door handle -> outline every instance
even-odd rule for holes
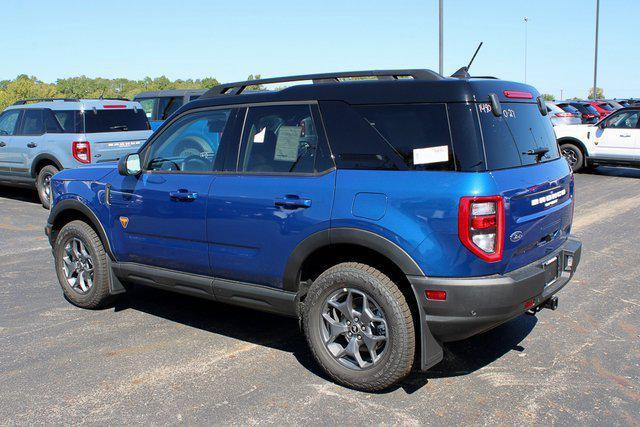
[[[307,208],[311,207],[312,203],[312,199],[302,198],[298,197],[300,196],[294,195],[286,195],[288,196],[277,198],[275,199],[274,204],[275,206],[280,207],[287,209]]]
[[[198,196],[198,193],[192,192],[186,189],[180,189],[177,191],[171,192],[169,193],[170,197],[171,200],[175,201],[179,201],[190,202],[196,200]]]
[[[33,148],[37,147],[37,143],[33,142],[29,142],[28,144],[27,142],[27,147],[29,148]]]
[[[6,145],[6,143],[2,141],[0,141],[0,147],[5,147]]]

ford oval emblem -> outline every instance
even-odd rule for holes
[[[510,235],[510,241],[513,242],[517,242],[522,239],[523,235],[523,232],[521,231],[516,231]]]

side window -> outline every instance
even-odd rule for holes
[[[47,109],[43,111],[44,119],[44,124],[46,133],[63,133],[63,129],[56,119],[56,118],[51,110]]]
[[[57,110],[55,111],[51,111],[51,115],[56,124],[62,129],[62,133],[84,133],[84,127],[83,114],[81,114],[79,110]],[[54,126],[54,124],[49,122],[49,120],[45,120],[48,130],[50,126]]]
[[[43,110],[39,109],[25,109],[22,124],[22,129],[21,134],[26,135],[41,135],[45,132],[43,117]]]
[[[154,120],[153,119],[153,113],[156,100],[155,98],[148,98],[144,99],[141,99],[137,100],[141,105],[148,119]]]
[[[159,106],[158,110],[159,114],[158,120],[165,120],[172,114],[180,108],[183,104],[183,97],[162,97],[158,99]]]
[[[0,117],[0,135],[10,136],[15,134],[17,129],[17,125],[21,110],[16,109],[5,111]]]
[[[310,105],[280,105],[276,106],[253,107],[249,108],[243,133],[239,170],[243,172],[290,173],[312,173],[316,171],[315,163],[319,140]]]
[[[606,120],[606,127],[612,128],[629,129],[634,129],[638,127],[640,115],[640,111],[636,110],[637,111],[626,111],[615,114],[610,117]]]
[[[220,147],[223,135],[228,130],[234,114],[232,109],[220,109],[200,112],[186,115],[175,121],[158,136],[150,145],[146,170],[174,172],[180,171],[189,172],[209,172],[215,170],[221,170],[220,166],[223,161]]]

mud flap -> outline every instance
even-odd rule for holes
[[[412,289],[418,306],[421,344],[421,357],[420,370],[425,371],[442,361],[443,357],[443,350],[440,344],[431,333],[429,328],[425,321],[426,315],[423,307],[421,303],[420,295],[418,295],[416,290],[412,285]]]
[[[126,289],[122,283],[116,275],[113,269],[113,265],[111,259],[107,258],[107,266],[109,274],[109,295],[115,295],[125,293]]]

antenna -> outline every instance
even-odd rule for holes
[[[460,78],[469,78],[471,77],[468,71],[484,42],[480,42],[471,59],[468,65],[462,67],[455,72],[451,77]]]

